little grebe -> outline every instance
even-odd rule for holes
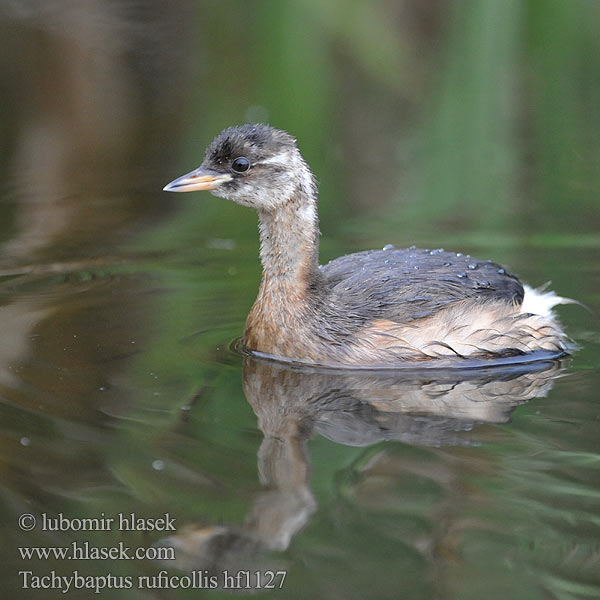
[[[554,305],[569,301],[550,292],[542,293],[523,286],[518,279],[494,263],[440,250],[386,248],[345,255],[321,267],[318,263],[318,235],[317,191],[314,177],[298,150],[295,139],[284,131],[261,124],[227,128],[212,141],[199,168],[167,184],[165,191],[210,190],[213,194],[255,209],[259,215],[260,253],[263,270],[258,296],[247,318],[243,341],[247,349],[276,358],[330,366],[371,367],[394,367],[414,360],[434,366],[440,357],[464,364],[464,359],[532,358],[565,354],[570,342],[550,311]]]

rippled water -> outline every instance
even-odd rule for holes
[[[414,146],[422,98],[420,57],[409,70],[395,39],[419,49],[441,43],[436,18],[420,20],[419,33],[381,38],[408,78],[386,88],[389,72],[362,73],[382,61],[364,51],[379,47],[377,21],[368,21],[370,39],[356,47],[323,11],[315,21],[330,23],[331,31],[302,45],[307,26],[294,3],[260,3],[262,19],[223,3],[89,3],[76,6],[60,1],[43,3],[0,2],[2,96],[0,173],[0,503],[2,596],[14,598],[99,598],[92,587],[106,585],[102,598],[230,598],[233,586],[275,585],[254,595],[267,598],[575,600],[600,597],[600,364],[597,184],[583,138],[571,139],[574,121],[550,119],[551,130],[540,149],[519,138],[514,162],[524,164],[506,176],[509,152],[502,137],[478,139],[477,113],[462,120],[441,102],[441,139],[421,165],[426,183],[412,204]],[[322,263],[347,252],[393,244],[447,248],[502,263],[535,287],[549,280],[556,292],[585,304],[559,307],[561,319],[581,350],[560,361],[457,372],[360,373],[310,370],[244,357],[230,347],[240,335],[260,277],[254,214],[210,196],[163,194],[162,185],[194,167],[216,127],[249,118],[295,126],[322,188]],[[75,548],[142,548],[156,559],[97,558],[73,560]],[[71,557],[25,558],[27,548],[68,548]],[[119,515],[130,522],[132,514],[166,531],[119,527]],[[543,125],[545,112],[560,114],[564,105],[526,106]],[[485,67],[447,72],[488,73],[487,64],[498,54],[491,48]],[[516,190],[495,189],[500,179],[525,186]],[[319,61],[324,53],[337,69],[335,78]],[[495,111],[492,92],[481,95],[487,111]],[[395,194],[397,170],[408,184]],[[251,54],[252,78],[241,58]],[[265,34],[250,43],[247,29]],[[351,68],[345,55],[363,57]],[[400,145],[408,155],[395,163]],[[449,97],[463,98],[451,84]],[[158,560],[158,547],[172,551]],[[572,46],[560,42],[560,57]],[[338,86],[329,98],[325,84]]]
[[[192,249],[148,253],[129,250],[86,262],[40,263],[6,269],[1,282],[3,340],[0,362],[3,457],[4,581],[17,591],[22,583],[17,571],[71,573],[74,567],[87,575],[153,576],[165,569],[173,576],[195,570],[207,577],[243,571],[286,571],[283,589],[266,593],[271,597],[420,598],[585,598],[597,595],[599,475],[597,338],[589,314],[579,307],[562,309],[570,331],[584,348],[573,358],[526,367],[443,374],[362,374],[308,371],[242,357],[228,348],[241,329],[253,287],[236,275],[242,270],[255,271],[251,249],[209,238]],[[24,561],[15,554],[19,546],[68,546],[74,541],[102,546],[148,546],[160,540],[176,551],[175,561]],[[20,531],[16,521],[21,514],[86,518],[132,513],[146,517],[175,516],[176,531],[164,533],[132,531]],[[562,270],[580,251],[550,249]],[[110,597],[129,597],[135,592],[113,590]],[[165,597],[186,597],[182,590],[160,593]],[[84,591],[70,591],[72,597],[91,597]]]

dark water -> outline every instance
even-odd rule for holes
[[[99,264],[52,264],[5,276],[2,283],[2,393],[4,577],[6,588],[19,589],[18,571],[48,572],[130,576],[155,575],[164,567],[173,576],[194,568],[221,578],[224,571],[286,571],[285,586],[276,597],[419,598],[446,597],[587,598],[598,592],[598,345],[588,313],[577,307],[563,309],[571,333],[585,346],[573,359],[526,368],[455,374],[384,376],[304,372],[242,358],[228,350],[228,344],[241,330],[245,310],[243,296],[252,294],[231,270],[247,268],[249,249],[210,248],[200,239],[195,249],[154,255],[121,251]],[[165,536],[151,532],[22,532],[16,525],[21,513],[79,518],[133,513],[156,518],[167,512],[176,518],[177,531],[168,535],[177,559],[163,564],[146,561],[22,561],[16,553],[19,546],[68,546],[75,540],[101,546],[147,546]],[[547,249],[561,266],[581,264],[571,249]],[[134,597],[136,593],[112,591],[110,597]],[[72,597],[91,597],[84,592],[68,592]]]
[[[345,140],[333,146],[307,132],[307,151],[322,181],[322,259],[389,243],[443,247],[502,262],[533,286],[552,280],[553,289],[590,307],[560,306],[560,317],[581,350],[562,361],[474,372],[364,374],[306,371],[242,357],[229,347],[240,334],[260,276],[253,214],[210,196],[162,194],[161,186],[198,163],[203,147],[219,127],[267,109],[284,123],[303,120],[283,112],[265,78],[261,94],[246,90],[234,101],[216,70],[225,56],[237,68],[234,49],[245,39],[244,16],[212,3],[113,4],[66,16],[57,2],[29,11],[9,2],[2,4],[5,48],[21,61],[18,68],[3,58],[5,101],[0,210],[0,485],[2,540],[2,592],[13,598],[92,598],[97,585],[105,598],[230,597],[234,586],[274,585],[276,589],[255,591],[256,598],[586,599],[600,597],[600,384],[598,188],[584,168],[567,184],[558,204],[522,201],[546,188],[550,174],[524,161],[519,180],[537,180],[514,191],[519,202],[501,208],[504,190],[486,200],[486,218],[467,199],[445,214],[444,198],[424,195],[418,208],[381,200],[379,213],[355,200],[371,161],[384,182],[397,174],[381,164],[382,146],[350,151]],[[18,548],[81,548],[171,548],[169,560],[24,558]],[[175,520],[171,531],[119,530],[119,516],[130,517]],[[358,100],[339,117],[338,138],[356,136],[373,121],[356,119]],[[384,149],[407,144],[402,134],[379,128]],[[356,80],[352,85],[383,101],[398,90],[376,91]],[[335,113],[315,109],[310,110],[326,132]],[[397,198],[382,182],[371,194]],[[292,34],[275,41],[291,55]],[[83,519],[98,519],[89,531],[77,531]],[[295,15],[273,13],[291,28]],[[205,91],[203,76],[212,82],[215,98]],[[194,570],[196,590],[183,590]],[[298,133],[322,130],[308,121]],[[73,577],[70,590],[57,576]]]

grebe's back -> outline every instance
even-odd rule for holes
[[[451,304],[470,298],[486,301],[504,301],[508,303],[522,304],[525,289],[517,278],[498,265],[489,261],[480,261],[462,253],[446,252],[442,249],[432,250],[414,248],[398,249],[390,245],[381,250],[364,251],[340,257],[320,268],[332,293],[362,307],[364,311],[380,317],[392,317],[402,322],[409,322],[432,314]]]

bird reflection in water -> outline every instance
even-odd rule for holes
[[[309,439],[317,434],[339,444],[365,447],[384,441],[398,441],[406,444],[431,447],[452,446],[472,446],[478,443],[469,432],[477,425],[507,423],[514,408],[532,399],[545,396],[562,370],[561,360],[489,368],[439,371],[361,372],[296,367],[248,356],[243,361],[243,390],[257,417],[258,426],[264,435],[258,454],[258,473],[264,490],[257,494],[242,526],[188,526],[158,543],[176,548],[176,567],[186,571],[202,569],[210,573],[220,573],[224,571],[282,569],[283,558],[278,553],[286,550],[292,539],[309,521],[318,507],[310,485],[310,461],[307,446]]]

